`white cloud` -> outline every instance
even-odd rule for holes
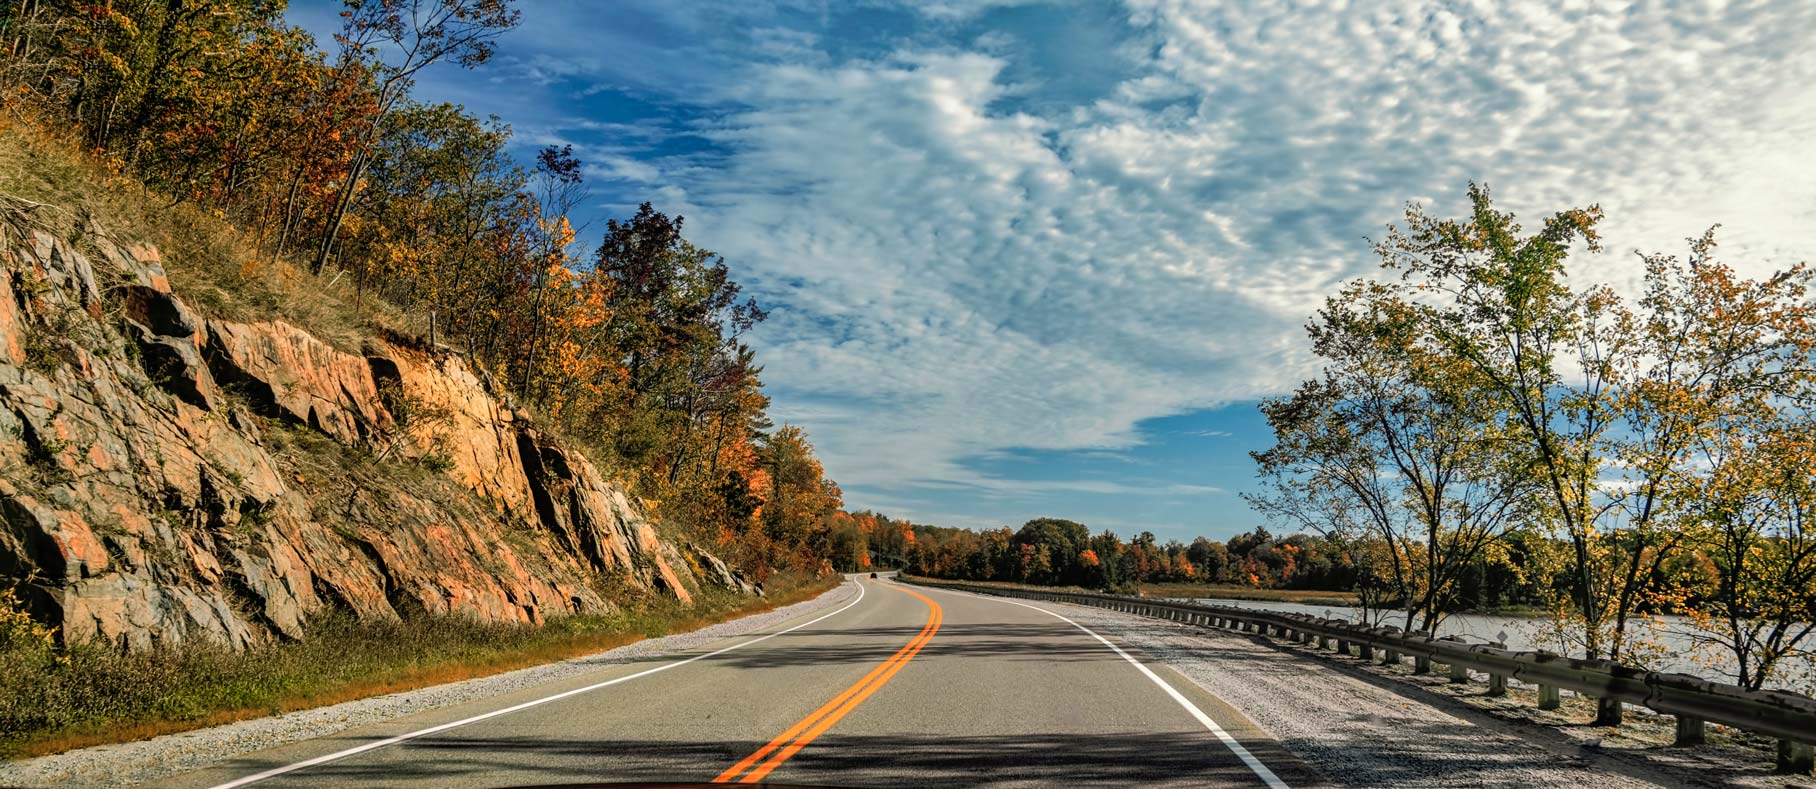
[[[835,474],[862,485],[972,478],[959,460],[1008,447],[1057,449],[1129,447],[1138,420],[1286,390],[1309,370],[1299,325],[1335,283],[1373,267],[1365,242],[1410,199],[1437,195],[1437,210],[1456,209],[1468,179],[1488,180],[1506,205],[1528,214],[1598,201],[1610,212],[1610,248],[1669,248],[1713,221],[1727,221],[1732,250],[1764,266],[1810,257],[1809,221],[1816,206],[1815,94],[1816,58],[1802,43],[1816,27],[1809,5],[1619,10],[1490,4],[1208,4],[1138,0],[1130,16],[1153,46],[1151,60],[1107,99],[1037,116],[1016,111],[1000,39],[988,53],[913,48],[882,59],[754,68],[735,96],[747,109],[722,118],[709,133],[734,150],[728,168],[689,183],[696,229],[785,305],[760,338],[785,418],[794,399],[810,395],[822,413],[808,424]],[[1594,261],[1599,277],[1630,277],[1631,263],[1613,254]]]
[[[1609,213],[1609,249],[1679,249],[1681,239],[1721,221],[1730,259],[1758,269],[1811,259],[1816,242],[1816,76],[1816,5],[1796,0],[1744,3],[1505,3],[1477,0],[1401,3],[1128,1],[1133,37],[1110,52],[1133,70],[1113,90],[1063,106],[1018,101],[1038,86],[1011,81],[1019,36],[973,32],[944,41],[903,33],[889,55],[836,53],[825,29],[790,31],[760,9],[724,22],[755,30],[748,48],[719,46],[707,57],[646,45],[612,79],[655,86],[677,62],[688,103],[714,108],[694,129],[726,149],[706,166],[687,160],[598,159],[615,177],[667,185],[665,209],[688,215],[689,228],[778,309],[756,336],[781,418],[806,425],[834,477],[869,489],[957,483],[1023,494],[1053,484],[980,480],[962,461],[1012,448],[1121,450],[1139,442],[1139,420],[1286,391],[1311,369],[1300,326],[1326,292],[1374,266],[1366,244],[1410,200],[1430,201],[1438,214],[1457,211],[1467,180],[1487,180],[1504,205],[1537,222],[1536,213],[1599,201]],[[914,4],[937,27],[975,20],[996,1]],[[1607,254],[1581,266],[1580,277],[1631,282],[1638,268],[1624,254]],[[711,43],[714,24],[676,12],[662,22]],[[559,46],[596,52],[598,43],[569,30]]]

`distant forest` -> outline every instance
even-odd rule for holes
[[[1350,592],[1369,587],[1369,567],[1355,558],[1370,552],[1335,536],[1300,533],[1280,536],[1261,526],[1222,542],[1199,536],[1188,544],[1174,539],[1161,543],[1152,533],[1142,532],[1126,540],[1108,529],[1094,534],[1083,524],[1053,517],[1030,520],[1017,530],[1007,527],[985,531],[914,524],[867,512],[838,518],[833,532],[834,558],[840,569],[851,571],[883,565],[930,577],[1062,586],[1135,593],[1141,584],[1192,583],[1278,589]],[[1532,587],[1532,581],[1504,563],[1480,561],[1460,581],[1458,610],[1538,606],[1550,599],[1548,590]],[[1369,599],[1384,605],[1404,602],[1376,597]],[[866,563],[865,550],[875,559]]]

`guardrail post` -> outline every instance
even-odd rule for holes
[[[1340,638],[1337,643],[1337,652],[1340,654],[1346,655],[1350,654],[1349,645],[1349,641]]]
[[[1374,645],[1364,642],[1360,644],[1360,656],[1363,660],[1372,662],[1375,658]]]
[[[1320,650],[1324,650],[1329,648],[1329,642],[1330,640],[1328,636],[1324,634],[1320,634],[1317,636],[1318,648]]]
[[[1506,685],[1507,678],[1505,674],[1490,672],[1489,676],[1487,696],[1505,696],[1507,691]],[[1503,642],[1492,642],[1488,645],[1493,649],[1505,650],[1507,645]]]
[[[1555,686],[1540,684],[1538,688],[1538,708],[1542,710],[1558,709],[1561,704],[1559,689]]]
[[[1452,663],[1449,667],[1449,681],[1452,683],[1467,683],[1469,680],[1469,674],[1467,666],[1461,663]]]
[[[1623,701],[1613,698],[1597,698],[1597,715],[1593,725],[1604,726],[1617,726],[1621,724],[1623,717]]]
[[[1777,749],[1776,769],[1781,772],[1804,775],[1816,771],[1816,744],[1785,739],[1779,739]]]
[[[1676,721],[1674,745],[1681,746],[1699,745],[1706,742],[1705,721],[1690,716],[1678,715]]]
[[[1396,665],[1400,663],[1401,659],[1401,655],[1399,651],[1395,649],[1389,648],[1385,650],[1384,662],[1384,665]]]
[[[1423,655],[1416,655],[1414,659],[1414,673],[1421,675],[1430,673],[1431,669],[1431,661],[1429,656]]]

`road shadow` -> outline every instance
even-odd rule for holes
[[[941,657],[984,657],[1035,662],[1121,660],[1101,644],[1072,626],[1057,622],[1052,625],[1036,623],[944,624],[918,654],[917,660]],[[838,643],[828,642],[827,633],[808,631],[784,634],[762,642],[705,658],[703,662],[738,668],[777,668],[882,662],[920,635],[921,625],[840,629]],[[690,653],[623,657],[602,656],[577,660],[578,665],[603,667],[671,662]]]
[[[1195,787],[1254,787],[1264,785],[1250,769],[1208,734],[1126,734],[963,737],[841,736],[830,732],[796,755],[770,777],[779,782],[850,787],[1162,786]],[[448,736],[424,738],[278,778],[273,785],[496,786],[617,781],[707,781],[763,744],[758,742],[702,742],[591,738],[554,741],[528,738],[470,738]],[[1292,784],[1305,786],[1307,774]],[[249,772],[262,765],[245,764]]]

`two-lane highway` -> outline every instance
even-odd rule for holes
[[[489,787],[539,784],[650,781],[767,782],[840,786],[1023,785],[1301,786],[1318,782],[1316,775],[1241,716],[1188,680],[1066,620],[1064,606],[1036,605],[856,577],[847,600],[762,634],[737,638],[691,653],[605,665],[594,675],[277,748],[164,783],[182,787],[390,785]]]

